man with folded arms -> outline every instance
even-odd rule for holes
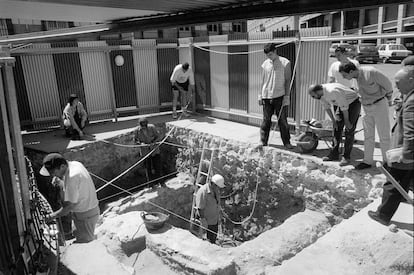
[[[363,118],[364,134],[364,160],[354,168],[358,170],[369,168],[373,165],[373,156],[375,145],[375,129],[376,127],[379,137],[383,160],[383,162],[386,162],[386,152],[390,147],[390,132],[389,109],[389,105],[391,105],[392,89],[392,83],[382,72],[371,66],[366,66],[358,68],[352,63],[340,64],[339,71],[345,79],[356,79],[358,84],[359,89],[358,92],[361,97],[361,101],[363,108],[365,114]]]

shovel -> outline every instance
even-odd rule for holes
[[[380,162],[378,162],[377,161],[376,166],[387,178],[392,184],[401,194],[407,201],[409,204],[414,205],[414,201],[402,187],[388,171],[384,168]]]

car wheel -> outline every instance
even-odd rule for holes
[[[388,58],[384,57],[382,59],[382,63],[384,63],[384,64],[388,62]]]

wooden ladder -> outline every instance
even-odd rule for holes
[[[197,211],[196,204],[196,199],[197,193],[200,187],[207,183],[211,180],[212,166],[214,155],[216,149],[212,149],[208,148],[208,142],[204,142],[202,151],[198,170],[194,186],[194,189],[192,205],[190,220],[190,231],[198,235],[198,230],[194,226],[200,224],[200,222],[196,216]],[[206,151],[211,151],[210,157],[209,161]],[[207,169],[204,168],[208,165]],[[205,177],[205,181],[204,178],[202,178]]]

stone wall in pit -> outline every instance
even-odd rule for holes
[[[178,127],[175,131],[173,141],[188,148],[180,148],[177,157],[177,168],[195,176],[197,172],[197,165],[200,161],[203,146],[206,142],[208,148],[214,149],[213,172],[223,175],[227,184],[222,193],[226,198],[223,205],[224,211],[232,220],[225,219],[226,235],[241,241],[252,239],[267,230],[280,224],[291,215],[306,208],[319,211],[330,215],[332,223],[338,223],[344,218],[348,218],[353,215],[354,211],[364,207],[379,193],[378,189],[383,181],[373,180],[372,176],[331,166],[326,166],[319,162],[304,158],[298,154],[291,153],[266,146],[263,150],[257,150],[250,145]],[[255,207],[252,218],[247,220],[254,205]],[[239,226],[233,222],[248,220]],[[255,197],[257,187],[257,197]]]

